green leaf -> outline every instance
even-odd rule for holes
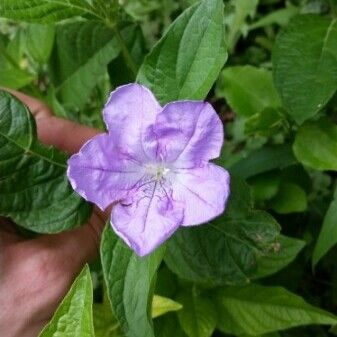
[[[306,120],[317,114],[325,105],[337,90],[337,60],[335,55],[337,54],[337,19],[332,19],[316,15],[301,15],[293,18],[285,30],[278,36],[273,53],[274,79],[284,105],[288,112],[298,124],[302,124]]]
[[[6,87],[14,89],[19,89],[29,84],[34,80],[34,76],[27,71],[28,70],[21,69],[20,64],[22,60],[23,47],[21,29],[6,47],[0,45],[0,86]]]
[[[40,64],[44,64],[48,61],[51,54],[54,43],[55,31],[55,25],[47,25],[31,24],[27,26],[26,35],[26,47],[29,54],[36,62]]]
[[[123,337],[125,336],[121,330],[120,324],[112,312],[110,303],[104,291],[103,303],[94,303],[93,309],[94,323],[95,333],[95,337]]]
[[[293,261],[305,245],[304,241],[296,239],[282,235],[280,235],[277,240],[278,242],[274,245],[272,250],[266,254],[261,256],[257,258],[257,268],[253,274],[252,279],[265,277],[273,274],[284,268]]]
[[[249,117],[261,112],[267,108],[276,108],[280,106],[280,100],[273,83],[271,72],[265,69],[251,66],[236,66],[223,69],[221,81],[217,88],[217,92],[218,96],[224,96],[234,112],[241,116]]]
[[[223,4],[223,0],[205,0],[191,7],[184,12],[177,19],[170,27],[168,31],[154,47],[150,53],[146,58],[138,74],[137,80],[150,88],[162,104],[179,99],[204,99],[211,88],[226,60],[227,56],[224,40],[224,27],[223,23],[224,17]]]
[[[245,35],[248,29],[246,20],[250,15],[250,17],[254,16],[258,4],[258,0],[233,0],[232,3],[234,7],[234,10],[231,15],[226,15],[226,24],[228,32],[228,39],[227,37],[229,48],[232,52],[241,34]]]
[[[253,284],[245,287],[229,287],[216,291],[214,298],[217,305],[219,315],[218,328],[225,333],[238,335],[241,334],[247,334],[251,336],[255,336],[275,331],[287,329],[298,326],[314,324],[321,324],[332,325],[337,323],[337,318],[333,315],[319,308],[314,307],[306,302],[300,297],[280,287],[267,287]]]
[[[38,337],[55,337],[59,336],[66,337],[94,337],[93,315],[92,311],[93,299],[93,290],[91,277],[89,268],[87,265],[77,278],[69,291],[56,311],[52,319]]]
[[[275,244],[275,240],[279,232],[279,225],[268,213],[252,210],[248,186],[242,182],[231,177],[231,196],[224,215],[207,224],[193,228],[181,228],[168,243],[165,261],[170,269],[180,277],[194,282],[212,285],[231,284],[243,284],[248,282],[256,267],[256,256],[266,254]]]
[[[281,337],[281,335],[277,332],[274,332],[270,333],[256,336],[253,337]],[[245,335],[240,335],[240,337],[252,337],[251,335],[243,334]]]
[[[156,284],[155,293],[157,293],[163,296],[170,298],[174,297],[176,295],[178,287],[179,287],[178,282],[176,275],[171,272],[167,267],[167,266],[163,264],[159,269],[157,275],[157,280]]]
[[[97,16],[94,9],[90,4],[90,1],[86,0],[10,0],[2,0],[0,4],[0,10],[1,16],[10,19],[30,22],[47,23],[56,22],[68,18],[81,15],[88,15]]]
[[[277,10],[275,10],[264,16],[259,20],[255,22],[249,26],[249,30],[252,30],[268,26],[274,24],[280,25],[281,26],[285,26],[289,21],[292,17],[299,13],[299,8],[294,6],[290,4],[288,7]]]
[[[169,312],[181,310],[182,306],[181,304],[172,300],[168,298],[157,295],[154,295],[152,305],[152,318],[155,318],[163,315]]]
[[[92,8],[94,8],[94,15],[98,18],[100,18],[103,22],[107,23],[112,26],[116,25],[117,21],[118,20],[122,21],[124,18],[127,22],[129,20],[128,19],[123,11],[120,11],[120,13],[118,13],[120,9],[121,1],[115,0],[105,1],[107,0],[90,0],[88,1],[92,4]],[[122,14],[120,16],[120,18],[118,14]]]
[[[7,87],[13,89],[19,89],[24,87],[29,84],[34,80],[34,76],[26,71],[19,68],[14,67],[7,63],[4,67],[2,62],[0,60],[0,86],[5,87]]]
[[[172,314],[168,314],[161,317],[160,317],[154,321],[155,331],[155,336],[158,337],[187,337],[180,325],[176,316]]]
[[[144,0],[138,1],[140,0],[130,0],[126,1],[119,2],[127,14],[131,16],[135,20],[140,22],[145,21],[151,15],[161,14],[162,11],[166,9],[167,13],[163,13],[163,15],[168,16],[170,15],[172,11],[177,9],[178,5],[174,1],[170,1]]]
[[[303,165],[311,167],[317,170],[337,170],[337,126],[325,118],[323,118],[317,121],[305,123],[302,127],[300,127],[297,133],[293,148],[296,157]]]
[[[296,184],[286,182],[282,182],[279,188],[277,195],[271,200],[269,205],[273,209],[278,213],[282,214],[286,214],[296,212],[304,212],[307,208],[307,204],[308,204],[306,192],[301,187]]]
[[[53,76],[54,84],[56,88],[56,92],[59,96],[63,104],[70,108],[81,109],[88,101],[92,90],[104,75],[109,62],[119,55],[120,49],[115,38],[112,30],[101,23],[93,21],[87,21],[83,22],[77,22],[58,26],[56,34],[56,48],[53,60],[53,67],[54,71]]]
[[[49,233],[62,231],[83,223],[90,216],[91,207],[75,193],[68,182],[66,174],[66,155],[54,149],[43,147],[37,140],[35,121],[26,107],[9,93],[0,90],[0,214],[10,218],[18,224],[36,232]]]
[[[177,300],[183,305],[183,309],[177,313],[180,324],[185,333],[190,337],[210,337],[214,331],[216,327],[217,321],[217,312],[214,305],[210,299],[206,297],[199,296],[194,292],[190,292],[186,291],[177,295]]]
[[[13,38],[11,38],[7,46],[6,51],[7,53],[11,58],[17,66],[18,68],[21,62],[22,62],[26,46],[24,35],[24,30],[20,27],[16,32]]]
[[[281,130],[283,125],[283,118],[279,110],[272,108],[267,108],[262,111],[253,115],[246,120],[245,125],[245,134],[250,135],[256,134],[267,137],[273,136],[277,132]]]
[[[321,230],[316,243],[313,254],[313,266],[315,266],[319,261],[337,242],[337,194],[336,190],[333,201],[332,201],[324,218]]]
[[[248,183],[251,186],[253,199],[256,201],[262,201],[269,200],[274,197],[277,193],[279,189],[280,183],[280,174],[279,170],[274,170],[276,171],[271,171],[257,175],[249,179]]]
[[[135,255],[114,233],[108,224],[102,236],[101,251],[101,256],[104,276],[107,287],[108,294],[114,314],[122,327],[125,334],[129,337],[149,337],[154,336],[151,317],[151,309],[154,283],[157,269],[162,260],[164,249],[160,248],[149,256],[141,258]]]
[[[110,303],[107,297],[104,292],[103,303],[94,303],[94,315],[95,337],[121,337],[125,336],[122,331],[121,327],[118,321],[112,312]],[[154,294],[152,304],[152,318],[156,318],[173,311],[177,311],[181,309],[182,305],[168,298],[156,295]]]
[[[293,154],[292,149],[287,143],[282,145],[268,146],[255,150],[251,152],[244,158],[240,160],[230,167],[230,172],[235,175],[245,179],[249,178],[261,173],[267,172],[272,170],[286,167],[292,165],[296,163],[296,159]]]
[[[121,31],[122,38],[124,39],[125,44],[128,49],[133,60],[138,68],[142,63],[146,54],[145,41],[142,31],[141,27],[137,25],[133,24],[126,27]],[[126,63],[124,57],[121,52],[113,61],[109,63],[108,67],[108,71],[111,83],[113,87],[117,87],[126,83],[130,83],[135,81],[135,75]]]

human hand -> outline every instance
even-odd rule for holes
[[[85,263],[93,259],[97,255],[101,233],[107,218],[102,212],[95,208],[88,223],[79,228],[58,234],[40,236],[35,239],[25,240],[16,234],[11,223],[8,219],[0,219],[0,301],[1,305],[0,318],[0,329],[2,337],[36,337],[52,316],[57,307],[69,289],[74,279],[83,267]],[[29,107],[36,120],[39,140],[47,145],[51,145],[69,153],[77,152],[84,142],[96,135],[99,131],[67,120],[55,117],[47,106],[38,100],[18,92],[9,90],[13,94]]]

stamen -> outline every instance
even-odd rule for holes
[[[148,174],[152,175],[157,182],[161,181],[170,171],[170,169],[166,167],[161,164],[148,164],[147,166],[147,170]]]

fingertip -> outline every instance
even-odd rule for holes
[[[28,107],[35,119],[39,119],[47,117],[51,117],[53,115],[52,111],[48,105],[42,101],[38,99],[25,94],[16,90],[8,88],[5,88],[1,87],[0,89],[4,90],[10,93],[18,99],[25,105]]]

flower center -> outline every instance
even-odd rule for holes
[[[156,181],[160,181],[163,177],[165,177],[170,170],[170,169],[166,167],[162,164],[148,164],[146,167],[148,173],[154,177]]]

